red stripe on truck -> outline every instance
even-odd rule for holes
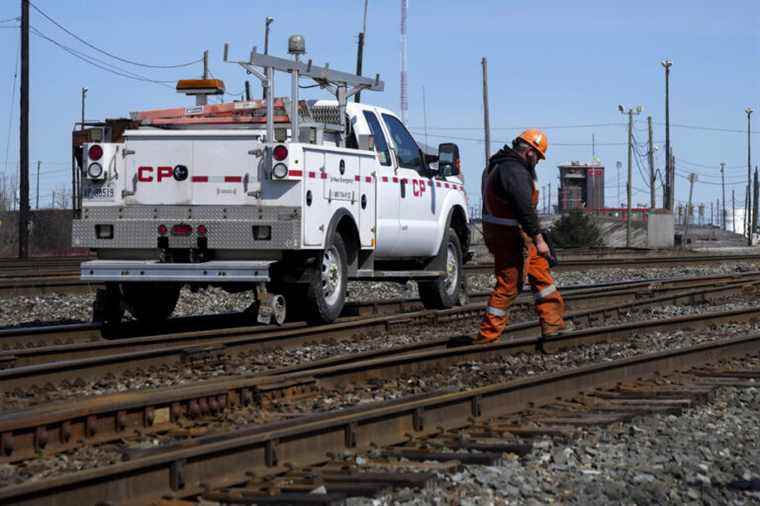
[[[224,182],[227,183],[238,183],[242,182],[242,177],[240,176],[225,176],[224,178]]]
[[[302,177],[303,173],[301,170],[289,170],[288,172],[288,176],[291,177]]]
[[[207,183],[208,181],[208,176],[192,176],[191,181],[195,183]]]

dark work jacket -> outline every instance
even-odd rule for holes
[[[505,146],[491,157],[484,177],[483,188],[483,196],[484,208],[488,205],[488,212],[496,216],[505,215],[514,218],[528,236],[534,237],[540,233],[539,223],[535,208],[538,198],[537,191],[534,184],[535,176],[535,170],[513,150]]]

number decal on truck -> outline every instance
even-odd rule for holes
[[[114,198],[114,187],[98,187],[90,186],[90,187],[84,187],[83,198],[89,200],[112,201]]]

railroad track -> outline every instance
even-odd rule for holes
[[[196,498],[240,504],[279,499],[281,504],[294,501],[301,488],[273,488],[271,478],[279,475],[297,483],[306,471],[331,484],[327,491],[348,490],[336,476],[335,454],[346,451],[360,454],[374,448],[373,456],[417,460],[460,461],[484,464],[498,459],[503,451],[525,455],[531,448],[514,444],[513,440],[493,442],[508,435],[527,436],[586,425],[612,423],[651,413],[683,408],[708,395],[717,385],[737,383],[760,377],[760,369],[742,370],[717,366],[718,362],[760,354],[760,333],[609,362],[455,392],[432,393],[319,414],[266,425],[244,427],[225,433],[198,437],[173,445],[130,453],[127,461],[81,472],[0,489],[0,501],[21,505],[118,503],[123,504],[145,504]],[[229,409],[250,401],[229,391],[219,394],[210,409]],[[160,415],[155,408],[148,414],[142,412],[141,425],[156,423]],[[124,405],[114,425],[129,424],[129,406]],[[373,483],[369,476],[354,475],[354,483]],[[430,451],[431,444],[447,443],[447,451]],[[37,435],[51,440],[61,436],[56,430]],[[374,476],[387,487],[393,475]],[[69,439],[80,436],[70,424]],[[527,340],[514,346],[536,346]],[[171,421],[173,404],[167,405],[167,413]],[[578,404],[590,406],[585,412]],[[477,441],[488,437],[488,444]]]
[[[470,318],[479,314],[483,306],[482,302],[446,310],[413,310],[405,313],[352,317],[331,325],[311,326],[301,323],[284,328],[252,327],[218,329],[115,340],[102,340],[66,345],[57,345],[13,350],[0,353],[0,387],[5,392],[41,388],[46,385],[75,384],[97,380],[107,375],[117,375],[132,372],[139,374],[153,374],[170,367],[185,365],[203,364],[209,361],[244,357],[248,354],[279,348],[293,348],[309,343],[358,337],[418,325],[432,325]],[[570,320],[598,322],[627,310],[666,303],[691,303],[745,293],[760,283],[760,276],[725,277],[721,283],[714,276],[707,279],[689,278],[658,285],[617,287],[613,285],[601,289],[587,288],[564,294],[568,307],[578,312],[567,314]],[[537,321],[512,325],[508,331],[511,336],[535,335],[539,333]],[[753,309],[738,313],[748,318],[757,312]],[[520,302],[525,310],[532,305],[532,301],[524,299]],[[441,344],[422,343],[414,346],[420,349]],[[600,297],[606,306],[598,308]],[[588,306],[598,306],[592,310],[581,310]]]
[[[0,262],[0,296],[33,295],[48,293],[87,293],[103,285],[85,282],[79,279],[79,263],[85,259],[80,258],[74,262],[70,259],[75,257],[64,257],[66,264],[57,267],[52,260],[45,260],[42,265],[33,265],[27,268],[15,266],[16,272],[12,269],[4,270]],[[754,254],[704,255],[693,255],[635,256],[629,253],[623,256],[596,256],[587,258],[583,254],[563,259],[560,256],[560,263],[552,269],[557,272],[583,271],[616,268],[657,267],[684,265],[709,265],[730,262],[744,262],[752,264],[760,261],[760,255]],[[489,263],[467,264],[463,268],[467,274],[489,274],[493,272],[493,265]]]
[[[680,328],[697,328],[760,318],[760,309],[720,311],[665,320],[629,321],[620,324],[587,328],[544,341],[539,339],[535,321],[513,325],[508,332],[514,339],[487,346],[469,346],[460,338],[445,338],[396,347],[346,355],[243,376],[225,377],[146,392],[133,392],[102,395],[95,398],[44,404],[0,415],[0,461],[14,461],[42,453],[55,453],[81,445],[122,439],[133,433],[146,434],[163,431],[182,418],[197,418],[271,400],[318,393],[322,389],[337,388],[374,379],[410,374],[422,374],[464,362],[490,360],[502,355],[535,352],[538,346],[546,352],[627,338],[638,332],[665,331]],[[576,311],[572,316],[575,321],[585,325],[604,323],[604,318],[645,306],[657,306],[667,302],[696,302],[758,286],[758,281],[716,288],[691,290],[612,307]],[[79,367],[80,376],[91,361],[1,370],[0,379],[6,391],[55,381],[60,371]],[[105,368],[90,369],[91,374],[115,373],[116,358],[104,358]],[[222,359],[207,347],[206,353],[196,355],[196,359],[212,362]]]
[[[565,297],[578,308],[581,304],[594,305],[594,296],[604,296],[607,303],[622,302],[634,296],[640,296],[643,289],[650,297],[659,289],[701,287],[706,287],[745,280],[750,280],[760,275],[760,271],[752,271],[744,273],[662,279],[653,279],[580,285],[560,286]],[[175,334],[191,332],[216,330],[222,332],[235,329],[239,332],[261,333],[279,329],[303,328],[306,323],[289,323],[283,326],[250,326],[251,316],[245,313],[225,313],[223,314],[171,318],[162,326],[147,327],[136,322],[124,322],[119,331],[109,331],[105,337],[109,339],[132,338],[164,334]],[[22,325],[0,329],[0,352],[46,346],[68,345],[101,340],[103,330],[98,323],[77,322],[65,324],[39,325]],[[347,304],[342,321],[347,317],[386,315],[395,315],[423,310],[421,299],[387,299]],[[515,304],[516,309],[532,305],[532,298],[526,294],[521,294]],[[470,302],[484,302],[489,295],[488,291],[469,293]]]

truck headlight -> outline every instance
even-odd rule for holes
[[[280,179],[287,177],[288,173],[288,169],[286,165],[281,163],[279,163],[274,165],[272,173],[273,178]]]
[[[91,163],[87,169],[87,174],[88,178],[93,179],[100,179],[103,175],[104,171],[102,165],[99,163]]]

